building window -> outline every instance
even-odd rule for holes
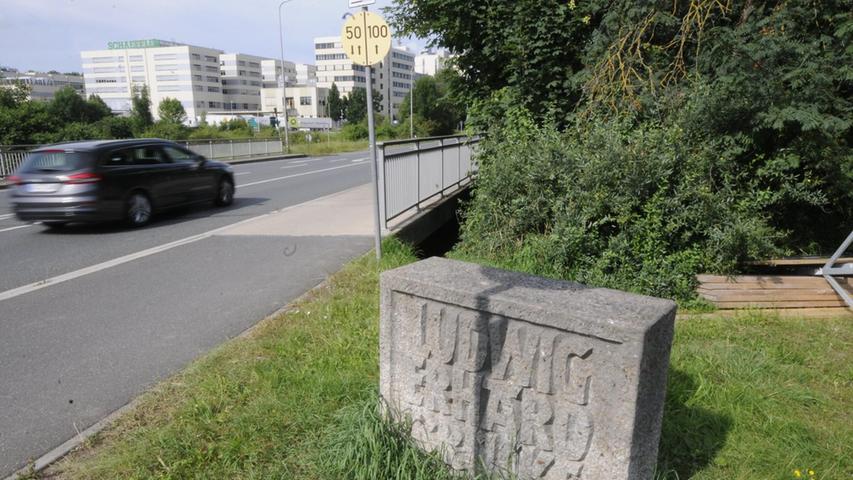
[[[206,55],[205,58],[206,61],[211,62],[216,62],[218,61],[217,57],[213,56]]]
[[[314,57],[319,61],[326,60],[342,60],[347,59],[346,53],[337,53],[335,54],[318,54]]]
[[[237,62],[238,66],[246,66],[246,62],[242,60],[240,60]]]
[[[145,82],[145,77],[143,76],[133,76],[132,79],[133,82]]]
[[[260,68],[260,64],[256,62],[249,62],[248,66],[254,68]]]
[[[201,55],[197,53],[192,53],[191,56],[193,60],[201,60]]]
[[[157,75],[156,78],[157,81],[177,81],[181,80],[181,77],[177,75]]]
[[[155,54],[153,58],[156,61],[162,60],[167,61],[172,61],[177,59],[177,54]]]
[[[129,61],[134,62],[144,61],[143,60],[143,56],[141,55],[133,55],[129,56]]]
[[[219,71],[219,68],[214,66],[205,66],[205,71],[208,72],[215,73]]]
[[[313,105],[312,104],[312,97],[308,96],[301,96],[300,99],[300,105],[307,106]]]
[[[218,87],[207,87],[207,91],[210,92],[214,93],[218,93],[220,92],[220,88]]]
[[[221,108],[221,103],[219,102],[214,102],[210,101],[212,102],[208,102],[208,108]]]
[[[218,77],[208,76],[206,78],[207,82],[218,83],[219,83],[219,79]]]
[[[194,81],[201,81],[202,79],[202,75],[194,74],[192,77]]]
[[[89,60],[93,63],[111,63],[122,62],[125,58],[122,56],[112,56],[108,57],[94,57]]]

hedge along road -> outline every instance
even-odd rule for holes
[[[42,226],[18,222],[10,213],[8,195],[0,191],[0,342],[0,465],[0,479],[69,439],[123,405],[153,383],[180,369],[195,357],[244,330],[304,292],[352,258],[368,250],[373,243],[369,236],[290,237],[287,224],[259,235],[218,235],[222,228],[368,183],[371,175],[365,151],[338,155],[235,165],[237,196],[233,206],[225,209],[199,207],[163,214],[146,228],[130,230],[119,225],[75,226],[53,233]]]

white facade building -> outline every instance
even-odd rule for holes
[[[445,50],[434,51],[428,50],[423,51],[415,57],[415,72],[420,74],[434,76],[440,71],[446,67],[451,55]]]
[[[262,62],[270,60],[265,58],[250,55],[235,53],[220,54],[220,63],[222,82],[223,104],[223,111],[259,111],[261,107],[261,89],[263,85]]]
[[[328,117],[327,108],[327,100],[329,89],[312,85],[294,85],[286,87],[288,111],[288,116],[292,117],[313,118]],[[281,88],[263,88],[262,93],[262,110],[267,113],[276,111],[283,114],[283,93]]]
[[[264,59],[261,63],[262,67],[263,87],[268,88],[275,88],[280,86],[279,80],[281,75],[282,70],[281,66],[282,64],[281,60],[273,59]],[[284,68],[285,84],[289,85],[298,83],[296,64],[293,62],[284,60]]]
[[[81,96],[85,96],[84,77],[80,75],[70,75],[29,71],[25,72],[9,69],[0,70],[0,88],[10,88],[17,84],[22,84],[26,85],[31,89],[27,99],[41,101],[48,101],[52,100],[56,92],[63,88],[70,86]]]
[[[177,98],[186,110],[189,125],[195,125],[208,111],[222,111],[223,99],[220,69],[220,55],[224,52],[214,49],[180,44],[159,40],[138,40],[122,42],[109,42],[107,50],[93,50],[80,52],[87,95],[98,94],[114,112],[129,112],[134,89],[147,85],[155,118],[160,102],[166,98]]]
[[[412,88],[413,82],[415,58],[406,48],[393,47],[380,64],[374,65],[372,83],[373,89],[381,93],[382,99],[379,113],[394,119],[398,118],[399,104]],[[314,39],[317,82],[318,87],[329,88],[335,83],[343,96],[348,96],[354,88],[366,88],[367,83],[365,66],[353,65],[343,50],[340,37],[319,37]]]
[[[307,64],[296,64],[296,84],[301,85],[309,85],[316,84],[317,80],[317,74],[316,76],[317,68],[315,65]]]

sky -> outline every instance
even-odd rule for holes
[[[279,0],[0,0],[0,65],[25,70],[48,71],[81,71],[80,51],[107,49],[107,42],[153,38],[219,49],[229,53],[243,53],[279,59],[278,12]],[[301,63],[314,63],[313,37],[339,35],[343,23],[342,16],[349,11],[348,0],[293,0],[283,6],[285,59]],[[400,43],[419,50],[427,42],[417,39],[404,39]],[[378,0],[370,9],[375,11],[391,4],[391,0]]]

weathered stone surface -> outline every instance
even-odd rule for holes
[[[381,274],[380,393],[392,413],[413,420],[412,434],[426,450],[441,449],[446,461],[457,469],[507,469],[529,479],[651,479],[656,460],[676,305],[670,301],[503,271],[446,259],[432,258]]]

